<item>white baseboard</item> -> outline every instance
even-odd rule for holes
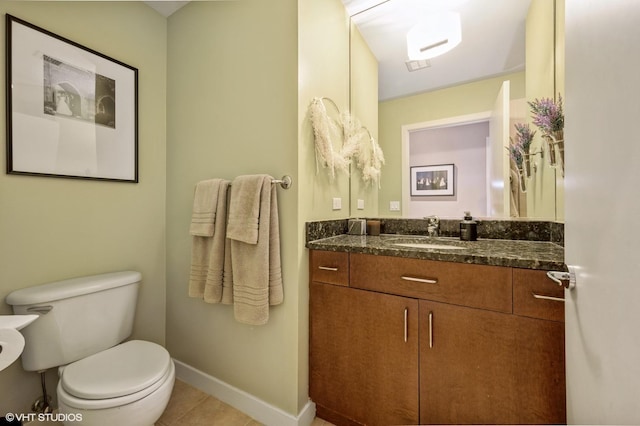
[[[218,379],[192,367],[180,361],[174,359],[176,370],[176,377],[192,386],[201,390],[206,393],[215,397],[241,411],[266,426],[310,426],[315,416],[315,404],[309,400],[297,416],[288,413],[246,392],[232,386]]]

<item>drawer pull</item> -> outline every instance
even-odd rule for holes
[[[331,271],[335,272],[339,270],[338,269],[337,267],[319,266],[318,265],[318,269],[322,270]]]
[[[434,312],[430,311],[428,316],[429,324],[429,348],[433,348],[433,313]]]
[[[407,276],[401,276],[402,281],[403,280],[417,282],[432,284],[437,284],[437,279],[426,279],[413,277]]]
[[[532,296],[537,299],[544,300],[549,300],[553,301],[564,302],[564,298],[555,297],[549,296],[539,295],[535,293],[532,292]]]
[[[404,311],[404,342],[406,343],[408,340],[408,308],[405,308]]]

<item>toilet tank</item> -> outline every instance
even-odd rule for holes
[[[25,346],[21,357],[24,370],[38,371],[67,364],[114,346],[130,336],[132,330],[139,284],[141,280],[141,273],[133,271],[124,271],[76,278],[24,288],[10,293],[5,300],[7,304],[12,305],[14,314],[38,314],[39,318],[21,331],[25,339]]]

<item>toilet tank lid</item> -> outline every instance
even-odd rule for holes
[[[14,291],[6,297],[5,302],[10,305],[27,305],[43,303],[79,296],[135,283],[141,281],[141,273],[136,271],[122,271],[74,278],[25,288]]]

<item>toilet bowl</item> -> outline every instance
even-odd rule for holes
[[[169,400],[175,379],[175,367],[167,351],[159,345],[144,341],[134,340],[116,346],[63,367],[59,367],[59,380],[57,391],[59,411],[63,418],[68,418],[70,424],[106,425],[150,426],[160,417]]]
[[[21,357],[24,370],[41,372],[56,366],[60,375],[57,390],[60,420],[69,425],[107,425],[152,426],[166,408],[175,380],[175,366],[168,352],[161,345],[141,340],[125,341],[132,332],[138,288],[142,280],[141,273],[133,271],[124,271],[70,279],[17,290],[6,296],[6,302],[13,307],[14,314],[36,313],[40,316],[28,327],[23,330],[26,345]]]

